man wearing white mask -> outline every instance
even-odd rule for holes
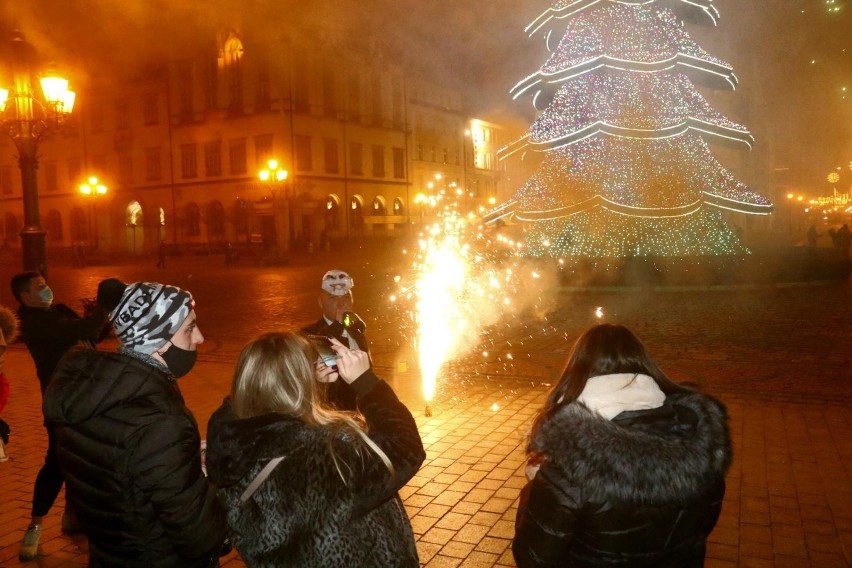
[[[106,312],[98,307],[89,317],[82,318],[72,309],[64,304],[54,304],[52,291],[41,274],[33,270],[15,275],[11,281],[12,292],[20,305],[18,311],[21,337],[34,361],[41,391],[43,395],[59,361],[71,347],[82,343],[92,348],[106,323]],[[63,479],[56,461],[55,446],[52,431],[48,428],[48,446],[44,463],[36,478],[34,489],[30,524],[22,540],[19,558],[22,562],[34,560],[38,549],[42,520],[53,505],[62,487]],[[73,515],[67,508],[62,518],[62,531],[69,535],[80,531]]]
[[[351,349],[358,349],[369,353],[369,343],[365,334],[365,323],[353,311],[353,296],[351,291],[354,286],[354,280],[344,271],[334,269],[325,273],[322,279],[318,303],[323,315],[314,323],[302,329],[304,334],[333,337]],[[328,385],[327,398],[334,406],[341,410],[355,410],[357,406],[355,400],[355,391],[343,381],[336,381]]]

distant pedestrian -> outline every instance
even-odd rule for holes
[[[4,367],[7,344],[11,343],[17,338],[18,332],[18,322],[17,318],[13,312],[4,306],[0,306],[0,415],[2,415],[10,396],[10,386],[5,373]],[[6,450],[6,446],[9,442],[11,427],[0,416],[0,462],[4,462],[8,460],[8,455]]]
[[[207,467],[211,479],[220,487],[233,543],[248,566],[285,566],[293,568],[418,567],[419,563],[411,524],[398,493],[422,465],[425,454],[415,421],[388,384],[374,375],[367,354],[331,339],[337,357],[335,368],[323,365],[311,344],[298,334],[277,332],[264,335],[249,343],[239,355],[230,396],[211,418],[208,428]],[[328,408],[317,387],[319,381],[347,381],[357,394],[358,408],[366,424],[353,415]]]
[[[202,473],[201,443],[197,422],[185,404],[176,380],[190,372],[197,358],[197,347],[204,339],[196,323],[193,297],[186,290],[162,284],[141,282],[128,285],[112,278],[99,284],[98,303],[108,310],[120,345],[117,353],[89,350],[71,350],[59,366],[44,396],[44,416],[57,441],[57,458],[67,484],[66,498],[73,506],[88,541],[89,566],[140,566],[202,568],[218,566],[219,551],[225,535],[224,515],[214,489]]]
[[[837,232],[837,247],[843,251],[848,259],[850,250],[852,247],[852,233],[848,224],[844,224]]]
[[[809,228],[807,232],[807,238],[808,244],[810,248],[815,248],[817,245],[817,241],[822,235],[818,234],[816,227],[812,224]]]
[[[42,396],[47,388],[59,361],[71,347],[82,343],[91,349],[100,337],[106,322],[106,311],[97,308],[89,317],[82,318],[66,304],[53,304],[53,292],[40,273],[31,271],[15,275],[11,281],[12,293],[20,304],[18,311],[21,336],[34,362]],[[32,507],[31,521],[21,543],[19,558],[22,562],[36,559],[43,518],[52,507],[63,485],[63,478],[56,459],[56,447],[52,429],[47,427],[48,445],[44,463],[35,479]],[[69,535],[80,531],[72,510],[67,506],[62,518],[62,531]]]
[[[547,402],[534,421],[527,449],[530,456],[526,471],[529,481],[521,493],[512,551],[519,568],[576,566],[703,567],[707,538],[718,520],[725,491],[725,477],[733,456],[725,406],[717,400],[671,381],[654,363],[637,337],[623,326],[603,324],[584,332],[573,346],[561,378],[548,394]]]
[[[166,256],[168,247],[164,238],[160,243],[158,247],[158,261],[156,267],[164,269],[166,268]]]

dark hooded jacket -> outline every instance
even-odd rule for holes
[[[182,567],[209,566],[216,558],[225,533],[224,512],[201,469],[199,431],[193,416],[186,406],[176,383],[170,375],[150,364],[122,354],[73,349],[61,362],[45,393],[43,410],[48,424],[55,431],[58,460],[65,479],[68,498],[89,541],[90,566]]]
[[[394,466],[395,476],[355,433],[330,426],[310,426],[297,418],[277,413],[237,420],[228,401],[213,415],[208,427],[207,467],[211,479],[218,484],[226,506],[231,539],[247,565],[252,567],[359,568],[417,567],[419,563],[410,522],[397,492],[417,471],[426,457],[414,419],[389,386],[368,371],[351,384],[358,395],[358,405],[367,422],[370,438],[383,450]],[[240,504],[240,496],[270,459],[284,456],[283,460],[245,503]]]
[[[696,393],[670,394],[660,409],[622,412],[611,421],[591,411],[579,401],[558,408],[540,427],[532,446],[546,457],[534,479],[523,489],[517,517],[513,553],[519,567],[581,567],[611,565],[637,567],[703,567],[706,539],[718,520],[725,489],[725,476],[732,458],[725,406],[711,397]]]

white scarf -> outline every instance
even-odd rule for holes
[[[593,377],[589,378],[585,387],[578,399],[591,410],[610,420],[622,412],[627,411],[653,409],[662,406],[666,397],[652,378],[644,374],[620,373]]]

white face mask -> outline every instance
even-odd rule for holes
[[[48,286],[45,287],[37,292],[40,301],[48,307],[52,304],[54,297],[52,289]]]

